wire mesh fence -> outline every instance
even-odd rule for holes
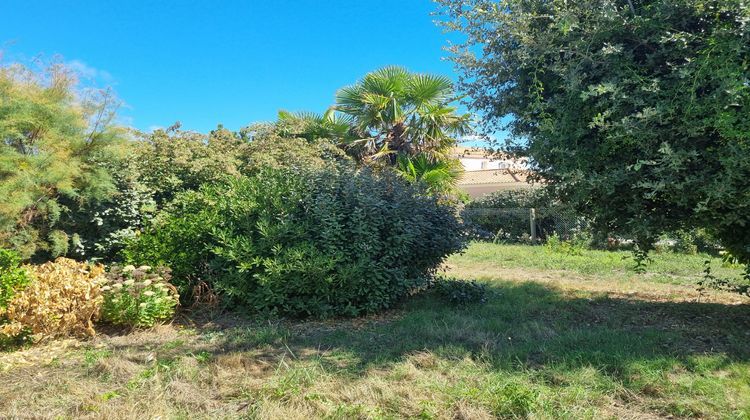
[[[467,208],[462,211],[462,218],[473,234],[477,237],[498,242],[520,243],[543,242],[552,235],[556,235],[565,240],[570,239],[577,233],[585,229],[586,225],[584,220],[573,212],[568,210],[557,208],[535,208],[517,207],[515,208]]]

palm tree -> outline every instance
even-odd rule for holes
[[[412,157],[402,154],[397,157],[396,171],[404,178],[413,183],[421,183],[425,185],[428,193],[435,195],[450,196],[455,196],[457,193],[457,183],[460,176],[463,172],[460,162],[454,159],[440,160],[431,159],[423,153]]]
[[[445,159],[450,148],[456,144],[456,139],[469,131],[469,116],[457,114],[457,109],[449,104],[455,101],[452,82],[446,77],[426,74],[412,73],[404,68],[392,66],[369,73],[354,85],[342,88],[337,92],[334,110],[348,118],[353,124],[350,137],[341,139],[343,144],[357,156],[365,160],[385,160],[395,166],[399,155],[415,156],[422,154],[432,160]]]
[[[359,160],[369,164],[383,163],[393,168],[406,179],[412,182],[425,184],[429,193],[440,195],[453,195],[457,194],[456,183],[462,171],[461,163],[449,156],[450,148],[456,144],[457,138],[470,132],[469,114],[457,114],[457,109],[450,104],[456,100],[451,81],[445,77],[426,74],[412,73],[401,67],[386,67],[370,73],[354,85],[342,88],[337,92],[336,103],[323,114],[279,112],[279,119],[276,125],[283,135],[314,140],[324,138],[334,141]]]
[[[309,141],[314,141],[318,139],[328,139],[340,143],[346,143],[358,137],[353,132],[353,123],[352,119],[345,115],[339,115],[335,113],[333,109],[328,109],[323,115],[310,112],[298,112],[294,113],[281,110],[278,114],[278,121],[276,125],[281,135],[291,137],[303,138]]]

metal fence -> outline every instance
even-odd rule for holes
[[[462,218],[471,231],[476,237],[497,242],[526,243],[544,242],[549,237],[556,234],[562,239],[569,239],[586,228],[586,224],[584,220],[571,211],[558,208],[467,208],[462,211]]]

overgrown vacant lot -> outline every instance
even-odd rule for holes
[[[454,309],[430,295],[420,296],[399,308],[377,317],[322,322],[246,321],[239,317],[198,315],[167,326],[130,334],[101,334],[93,341],[59,341],[0,356],[0,416],[174,418],[400,418],[586,417],[649,418],[667,417],[750,418],[750,303],[739,296],[713,292],[701,297],[695,290],[705,256],[656,255],[647,275],[637,275],[626,252],[585,251],[579,256],[554,253],[542,247],[473,244],[464,255],[451,257],[448,264],[451,274],[490,284],[492,295],[486,305]],[[714,261],[715,272],[726,276],[739,273]]]

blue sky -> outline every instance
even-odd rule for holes
[[[441,59],[448,54],[442,50],[450,36],[434,24],[436,5],[430,0],[387,0],[371,1],[349,0],[189,1],[89,1],[3,0],[0,47],[4,52],[4,61],[27,60],[40,54],[48,59],[57,54],[102,85],[111,85],[127,106],[121,110],[123,121],[140,129],[168,126],[179,120],[186,129],[208,131],[220,123],[231,129],[237,129],[251,122],[274,120],[278,109],[322,111],[331,104],[337,88],[354,82],[368,71],[390,64],[404,65],[413,71],[430,72],[456,77],[451,63]]]

